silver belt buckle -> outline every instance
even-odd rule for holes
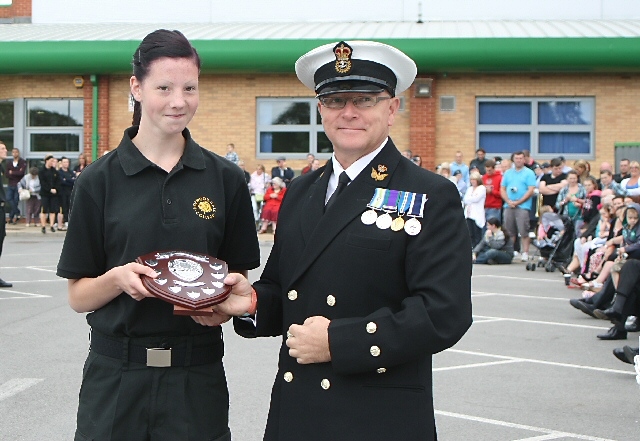
[[[157,348],[147,348],[147,361],[146,365],[149,367],[171,367],[171,349]]]

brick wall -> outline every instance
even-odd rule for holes
[[[200,145],[222,156],[226,153],[227,143],[234,143],[236,151],[241,159],[245,161],[247,170],[252,171],[258,163],[263,163],[268,170],[275,165],[275,160],[256,160],[256,97],[312,97],[313,93],[301,84],[294,75],[275,75],[202,75],[199,82],[200,98],[198,110],[189,127],[193,137]],[[111,148],[115,148],[122,137],[123,130],[131,124],[132,113],[127,110],[127,103],[129,92],[129,76],[113,76],[110,81],[109,134]],[[409,125],[409,116],[407,111],[399,113],[392,128],[391,135],[400,149],[408,145]],[[305,159],[296,160],[288,159],[286,164],[297,171],[301,169],[307,164]]]
[[[453,161],[456,150],[461,150],[466,164],[473,158],[476,144],[475,124],[476,120],[476,97],[595,97],[595,160],[590,160],[597,176],[598,165],[603,161],[614,162],[614,142],[640,142],[640,124],[637,123],[640,112],[640,75],[607,75],[603,74],[565,75],[454,75],[437,78],[437,96],[456,96],[456,109],[453,113],[436,111],[436,148],[435,163]]]
[[[12,5],[10,6],[4,6],[0,7],[0,18],[4,19],[23,18],[32,16],[32,0],[13,0]]]
[[[462,150],[466,163],[474,156],[476,97],[594,96],[596,105],[596,159],[591,161],[595,171],[601,161],[614,162],[614,142],[640,142],[640,126],[637,121],[640,110],[640,75],[629,76],[596,74],[574,75],[468,75],[436,76],[433,83],[433,98],[412,98],[412,87],[404,94],[406,110],[398,114],[391,130],[391,135],[400,150],[409,149],[422,156],[424,166],[431,169],[440,162],[453,160],[455,151]],[[252,170],[259,161],[255,158],[256,146],[256,97],[309,97],[313,94],[299,83],[295,75],[202,75],[200,82],[200,103],[198,112],[189,126],[195,139],[203,146],[224,156],[227,143],[233,142],[240,157],[246,161],[248,170]],[[15,76],[0,76],[0,99],[11,98],[85,97],[85,149],[91,150],[91,83],[87,75],[83,89],[75,89],[72,75]],[[122,136],[123,130],[131,124],[132,114],[128,111],[129,75],[99,76],[99,153],[116,147]],[[439,112],[439,97],[448,95],[456,97],[456,110],[452,112]],[[306,160],[288,160],[288,165],[295,169],[302,169]],[[275,161],[266,160],[264,165],[269,169]]]

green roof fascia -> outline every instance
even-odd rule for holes
[[[520,72],[640,72],[640,38],[457,38],[453,39],[383,39],[379,40],[399,48],[415,60],[420,73],[489,72],[499,73]],[[0,74],[106,74],[130,72],[130,60],[140,41],[53,41],[31,42],[0,42]],[[192,40],[202,59],[203,72],[229,73],[238,72],[269,73],[293,73],[293,66],[298,57],[313,48],[332,41],[328,40]]]

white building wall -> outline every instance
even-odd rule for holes
[[[184,1],[168,0],[75,0],[33,0],[32,23],[167,23],[298,22],[397,21],[438,20],[490,20],[613,19],[640,19],[640,0],[426,0],[325,0],[321,1],[289,0],[188,0]]]

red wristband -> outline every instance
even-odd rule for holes
[[[256,314],[257,306],[257,295],[256,291],[252,287],[251,298],[251,304],[249,309],[247,312],[248,315],[253,316]]]

